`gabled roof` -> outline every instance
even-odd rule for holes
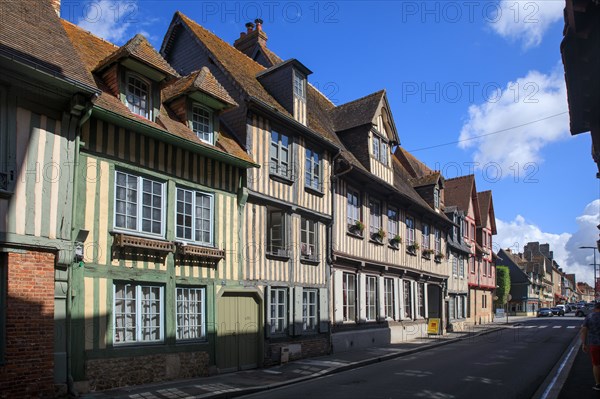
[[[255,164],[252,159],[233,139],[229,133],[221,129],[217,142],[212,146],[202,141],[183,123],[179,122],[175,116],[171,115],[169,110],[161,104],[160,109],[155,122],[142,117],[130,111],[128,107],[118,98],[112,94],[109,89],[99,76],[95,76],[95,85],[101,92],[94,102],[94,109],[106,115],[139,124],[144,127],[164,133],[166,138],[175,136],[199,147],[205,147],[207,151],[212,151],[216,154],[227,154],[237,158],[247,164]],[[79,56],[86,60],[85,67],[90,71],[97,66],[93,50],[96,46],[100,54],[105,54],[112,50],[112,55],[117,47],[78,27],[65,21],[63,25]]]
[[[473,174],[459,177],[445,180],[445,204],[457,206],[460,210],[467,212],[469,208],[470,201],[473,200],[474,211],[476,222],[480,222],[481,218],[480,211],[475,184],[475,178]]]
[[[95,67],[94,72],[99,72],[116,62],[124,58],[133,58],[171,77],[178,77],[179,75],[152,46],[144,36],[140,34],[136,34],[134,37],[107,57],[99,62],[97,66]]]
[[[51,74],[62,79],[80,83],[90,90],[94,87],[94,81],[91,75],[76,52],[60,22],[59,18],[49,1],[31,0],[7,1],[0,1],[0,12],[2,23],[0,23],[0,56],[5,56],[34,68]]]
[[[492,198],[492,191],[490,190],[477,193],[480,208],[481,216],[481,225],[486,226],[489,218],[492,229],[492,234],[497,234],[494,209]]]
[[[376,92],[341,105],[332,110],[332,118],[336,132],[340,132],[359,126],[371,124],[374,118],[376,112],[385,94],[385,90],[381,90]]]
[[[399,160],[410,174],[412,178],[416,178],[433,173],[433,170],[428,167],[422,162],[415,157],[409,152],[399,145],[394,153],[394,154]]]
[[[176,80],[171,84],[162,90],[162,97],[164,102],[167,102],[177,97],[196,91],[201,91],[230,106],[236,106],[238,105],[235,100],[231,97],[227,91],[216,79],[207,67],[204,67],[199,70],[193,72],[186,76]]]

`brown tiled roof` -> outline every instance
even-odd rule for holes
[[[178,121],[176,117],[171,114],[167,107],[161,106],[159,114],[154,122],[133,113],[129,109],[120,99],[111,94],[109,89],[98,76],[95,80],[95,86],[102,92],[94,101],[94,106],[128,119],[136,121],[150,127],[155,128],[187,140],[192,143],[229,154],[250,163],[254,163],[250,156],[234,141],[228,133],[220,134],[215,146],[207,144],[199,139],[196,134],[184,124]],[[86,65],[90,70],[96,66],[92,49],[97,45],[99,50],[107,54],[113,45],[72,24],[63,22],[70,39],[75,44],[75,48],[81,55],[82,59],[86,59]]]
[[[70,22],[65,20],[61,20],[63,26],[65,30],[70,38],[72,43],[88,70],[91,71],[97,66],[100,61],[108,57],[116,51],[119,47],[105,40],[98,37]]]
[[[436,171],[423,176],[411,179],[411,181],[414,187],[419,187],[437,184],[437,183],[441,177],[441,173]]]
[[[455,205],[461,210],[467,212],[469,207],[469,203],[475,192],[475,178],[473,174],[459,177],[445,180],[445,188],[444,192],[445,200],[445,204],[450,206]],[[476,215],[480,213],[476,203],[475,206],[477,209],[474,210]]]
[[[119,48],[110,55],[98,63],[94,70],[95,71],[100,71],[123,58],[130,57],[142,62],[150,66],[155,69],[173,77],[178,77],[179,75],[152,46],[144,36],[140,34],[137,34],[124,45]]]
[[[162,98],[164,102],[170,101],[172,99],[181,95],[196,91],[201,91],[213,97],[222,102],[231,106],[235,106],[239,105],[235,101],[229,94],[225,88],[220,84],[206,66],[186,76],[176,80],[171,84],[162,90]]]
[[[492,228],[492,233],[495,234],[497,233],[496,228],[495,218],[492,199],[492,191],[489,190],[477,193],[481,216],[481,225],[486,227],[490,213],[493,215],[490,221]]]
[[[408,171],[413,178],[418,178],[433,173],[433,170],[428,167],[422,162],[415,157],[409,152],[402,147],[398,146],[394,154]]]
[[[1,0],[0,5],[0,53],[16,59],[36,68],[52,73],[59,77],[75,81],[90,87],[94,87],[94,80],[75,51],[65,32],[55,11],[48,1],[32,0]]]
[[[376,112],[382,99],[385,94],[385,90],[381,90],[366,96],[341,105],[332,110],[332,118],[336,132],[340,132],[355,127],[372,123]]]
[[[260,48],[264,56],[268,59],[272,66],[280,63],[284,61],[279,57],[266,46],[263,45],[259,43],[258,45]]]

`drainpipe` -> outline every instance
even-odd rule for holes
[[[350,164],[348,169],[344,170],[339,173],[335,174],[335,167],[336,163],[341,156],[341,150],[338,150],[337,154],[332,158],[331,167],[330,189],[331,201],[332,217],[327,227],[327,251],[326,262],[328,270],[326,273],[326,286],[332,294],[331,286],[331,282],[333,271],[333,228],[336,216],[336,202],[335,198],[336,190],[336,183],[339,177],[349,172],[354,168]],[[334,296],[330,295],[329,312],[330,316],[329,343],[331,349],[331,341],[334,312],[333,300]]]

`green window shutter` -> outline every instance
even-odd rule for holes
[[[319,306],[318,304],[319,326],[319,332],[324,333],[329,331],[330,320],[329,319],[328,293],[328,288],[320,288],[318,291],[318,297]]]
[[[303,287],[293,287],[293,309],[290,309],[293,315],[292,319],[293,325],[291,332],[292,335],[298,336],[303,334],[302,321],[302,314],[303,308],[302,304],[303,294]]]
[[[265,309],[266,307],[265,314],[265,325],[264,327],[265,337],[268,338],[271,336],[271,306],[270,302],[271,298],[271,287],[266,285],[265,290]]]

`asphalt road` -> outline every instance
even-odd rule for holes
[[[579,330],[583,319],[568,316],[536,319],[508,329],[407,356],[290,386],[245,397],[266,399],[273,398],[326,398],[330,399],[369,398],[423,398],[444,399],[448,398],[519,399],[530,399],[554,366]]]

